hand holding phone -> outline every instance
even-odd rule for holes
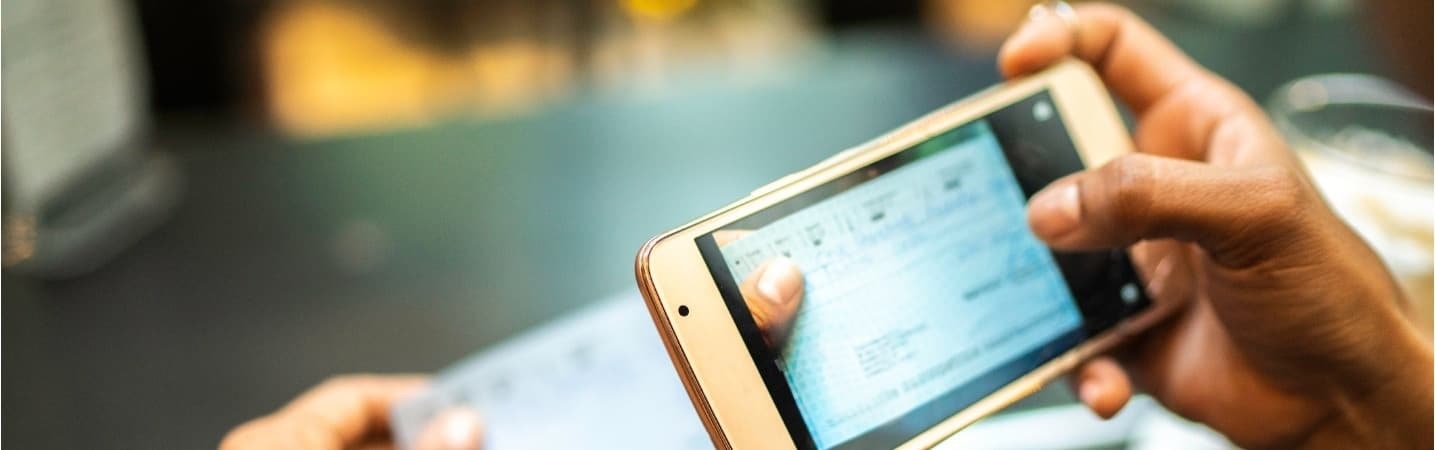
[[[765,187],[729,207],[651,241],[638,257],[639,280],[653,315],[703,421],[718,446],[772,445],[780,441],[799,448],[925,447],[1021,397],[1155,321],[1169,308],[1152,307],[1124,250],[1052,253],[1027,227],[1025,200],[1051,181],[1131,148],[1110,101],[1087,67],[1073,61],[945,108],[883,137]]]
[[[1073,23],[1040,13],[1005,44],[998,61],[1007,77],[1023,77],[1072,55],[1098,67],[1103,81],[1139,117],[1135,141],[1141,153],[1123,156],[1101,167],[1061,179],[1034,196],[1029,207],[1032,230],[1051,246],[1062,249],[1118,248],[1129,245],[1156,301],[1191,304],[1172,320],[1118,352],[1122,364],[1110,357],[1097,358],[1076,371],[1074,382],[1081,398],[1103,417],[1115,414],[1136,388],[1151,393],[1169,409],[1214,428],[1243,448],[1431,448],[1431,345],[1401,316],[1405,297],[1374,253],[1333,215],[1260,107],[1234,86],[1197,65],[1150,26],[1126,10],[1111,5],[1077,4]]]

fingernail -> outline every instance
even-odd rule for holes
[[[1082,402],[1089,406],[1095,404],[1101,393],[1101,388],[1098,383],[1086,382],[1081,385],[1078,391],[1078,396]]]
[[[758,280],[757,287],[758,292],[765,300],[778,305],[783,305],[793,301],[801,287],[802,280],[800,272],[791,260],[780,257],[769,262],[766,268]]]
[[[1078,183],[1072,182],[1066,182],[1038,192],[1029,202],[1029,213],[1032,219],[1033,230],[1037,235],[1049,238],[1061,236],[1070,232],[1080,224],[1081,216],[1080,192]]]
[[[1028,14],[1028,21],[1037,21],[1052,15],[1049,7],[1044,3],[1039,3],[1032,6]]]
[[[1045,3],[1038,3],[1029,10],[1027,19],[1023,23],[1019,25],[1015,32],[1013,33],[1013,37],[1027,33],[1034,28],[1030,25],[1044,21],[1047,18],[1055,15]]]
[[[477,414],[471,411],[463,410],[447,414],[442,425],[442,439],[446,449],[462,449],[469,450],[478,448],[481,441],[481,420]]]

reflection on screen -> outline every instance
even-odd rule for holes
[[[999,143],[985,120],[966,125],[932,141],[941,144],[897,168],[756,228],[752,233],[720,249],[731,276],[740,281],[770,257],[787,256],[803,270],[807,295],[778,363],[817,448],[839,446],[955,391],[981,376],[1081,328],[1082,317],[1049,250],[1032,235],[1026,223],[1023,191],[1005,160]]]

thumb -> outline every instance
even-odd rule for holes
[[[1086,405],[1094,413],[1104,419],[1112,418],[1129,402],[1133,394],[1131,380],[1116,360],[1108,356],[1101,356],[1084,363],[1074,371],[1070,379],[1079,400]]]
[[[422,429],[413,448],[417,450],[478,450],[483,447],[484,427],[484,422],[481,416],[475,411],[466,407],[459,407],[455,406],[442,410]]]
[[[765,263],[748,276],[740,287],[745,303],[768,345],[775,350],[782,349],[804,296],[804,281],[800,270],[790,259],[779,257]]]
[[[1320,202],[1294,169],[1277,165],[1236,168],[1142,154],[1127,154],[1099,168],[1073,174],[1056,181],[1032,197],[1028,206],[1028,221],[1034,233],[1054,248],[1065,250],[1081,250],[1125,247],[1142,240],[1167,238],[1196,243],[1208,252],[1214,261],[1228,267],[1244,267],[1277,254],[1302,238],[1297,233],[1308,219],[1308,202]]]

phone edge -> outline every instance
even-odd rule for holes
[[[672,236],[692,225],[688,224],[655,236],[647,241],[639,250],[635,259],[635,275],[640,294],[643,298],[651,319],[658,329],[663,344],[676,372],[714,447],[721,449],[733,449],[726,435],[717,421],[716,416],[682,348],[673,329],[651,276],[649,264],[651,254],[654,248]],[[693,223],[700,222],[707,217],[706,215]]]

